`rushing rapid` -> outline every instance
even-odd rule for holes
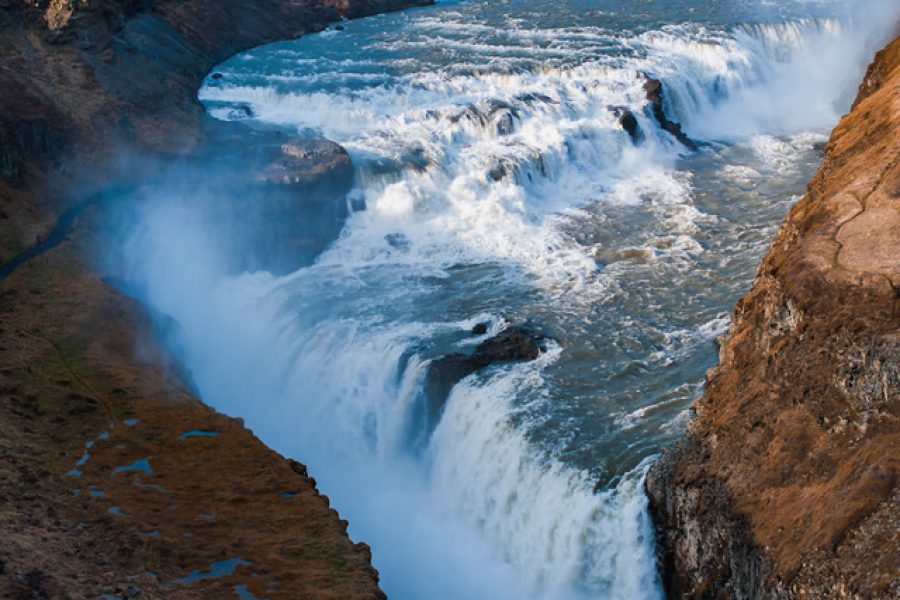
[[[199,93],[211,115],[334,140],[348,149],[357,170],[344,232],[313,264],[281,277],[265,272],[228,274],[217,257],[226,241],[206,234],[204,211],[162,189],[122,245],[130,283],[151,307],[179,323],[172,344],[205,401],[244,419],[269,445],[306,463],[350,525],[351,535],[369,542],[386,592],[396,598],[659,598],[652,532],[641,483],[657,452],[682,432],[735,300],[745,291],[779,221],[819,161],[817,147],[852,99],[854,84],[898,9],[893,2],[834,2],[663,2],[495,2],[475,0],[345,23],[343,28],[251,50],[222,64]],[[447,353],[466,351],[512,324],[528,321],[552,339],[537,361],[490,367],[454,385],[435,431],[423,431],[415,417],[423,402],[423,384],[430,361]],[[696,150],[662,129],[646,93],[647,78],[663,81],[665,115],[681,124]],[[622,126],[625,113],[637,122],[632,134]],[[486,334],[470,333],[479,322],[489,325]]]

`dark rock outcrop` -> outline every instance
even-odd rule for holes
[[[629,135],[633,143],[639,143],[643,138],[643,133],[640,128],[637,118],[631,110],[626,107],[614,106],[608,109],[618,121],[623,130]]]
[[[652,116],[659,124],[662,129],[677,139],[682,145],[695,152],[698,148],[697,144],[686,135],[679,123],[670,119],[667,115],[664,108],[664,86],[662,82],[647,75],[644,75],[645,82],[644,89],[647,99],[650,103],[650,108]]]
[[[240,270],[265,270],[275,273],[288,273],[311,263],[327,245],[337,239],[349,213],[346,197],[353,184],[354,170],[349,154],[339,145],[326,139],[276,138],[274,144],[255,146],[243,155],[240,168],[234,169],[238,180],[227,181],[230,187],[223,191],[223,197],[232,198],[225,204],[217,202],[212,211],[227,211],[230,217],[222,220],[229,227],[221,234],[233,241],[230,248],[234,268]]]
[[[429,432],[436,426],[452,387],[464,378],[493,364],[530,361],[536,359],[544,349],[545,336],[527,326],[513,326],[479,344],[472,354],[452,354],[436,359],[429,365],[424,388],[426,404],[426,428]]]
[[[519,111],[508,103],[497,100],[492,100],[488,106],[487,114],[491,117],[495,119],[497,134],[502,136],[512,134],[520,117]]]
[[[20,185],[23,179],[26,159],[31,156],[41,156],[50,161],[54,160],[63,152],[63,137],[55,125],[63,119],[51,106],[41,100],[40,95],[28,88],[20,88],[13,94],[4,91],[0,103],[5,104],[5,109],[0,114],[0,179],[12,185]]]
[[[694,404],[696,413],[683,440],[667,451],[649,472],[646,485],[658,537],[661,572],[671,598],[748,599],[839,598],[879,599],[900,597],[900,547],[897,543],[900,470],[900,179],[900,37],[876,57],[851,113],[843,118],[831,135],[822,165],[802,199],[790,211],[750,290],[736,305],[732,328],[721,346],[719,365],[708,374],[705,395]]]
[[[0,44],[5,69],[0,70],[0,129],[4,140],[18,142],[38,138],[37,143],[14,143],[15,151],[3,156],[2,178],[7,181],[17,181],[26,162],[47,167],[47,145],[33,123],[44,122],[54,144],[74,140],[94,147],[95,159],[130,149],[180,152],[195,146],[202,137],[198,126],[205,113],[194,95],[202,79],[214,65],[239,51],[261,44],[324,29],[328,23],[433,2],[429,0],[235,0],[221,4],[207,0],[99,0],[93,1],[9,0],[0,7]],[[31,96],[27,102],[21,102],[25,92]]]
[[[277,156],[258,174],[260,179],[264,184],[302,187],[306,189],[324,186],[344,185],[348,187],[352,184],[353,168],[349,155],[345,149],[336,143],[329,140],[312,138],[296,138],[279,145]]]
[[[79,210],[89,198],[110,196],[105,204],[135,205],[137,194],[108,194],[109,190],[144,188],[169,174],[182,175],[214,153],[220,162],[213,181],[189,183],[213,196],[220,188],[265,188],[268,192],[255,198],[272,210],[295,209],[310,200],[309,191],[350,185],[353,171],[345,152],[331,142],[273,139],[260,132],[247,148],[224,148],[236,138],[252,139],[206,117],[195,92],[213,65],[246,48],[323,29],[330,22],[430,2],[421,0],[0,0],[0,250],[7,258],[33,247],[36,233],[56,232],[53,222],[67,223],[50,237],[42,258],[23,262],[0,282],[0,569],[0,597],[74,597],[221,598],[233,596],[238,585],[256,597],[384,599],[367,545],[349,540],[345,525],[299,463],[288,463],[235,420],[213,412],[190,393],[191,383],[156,340],[155,328],[142,308],[108,285],[91,260],[104,227],[101,210]],[[233,574],[178,584],[191,572],[230,558],[242,557]],[[115,469],[151,455],[151,471],[111,477]],[[182,439],[182,435],[197,428],[215,435]],[[183,184],[177,175],[165,183],[176,187]],[[243,171],[259,175],[247,181]]]

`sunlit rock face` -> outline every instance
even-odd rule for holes
[[[865,78],[851,113],[843,118],[831,136],[822,165],[801,201],[793,208],[759,270],[751,291],[737,303],[734,323],[720,350],[720,365],[711,372],[686,437],[651,468],[646,484],[661,545],[661,562],[668,589],[675,597],[706,598],[723,589],[730,598],[858,597],[883,599],[897,594],[898,545],[884,542],[896,534],[900,389],[900,173],[896,158],[900,149],[900,118],[896,100],[900,85],[900,42],[899,38],[878,54]]]

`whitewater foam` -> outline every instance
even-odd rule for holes
[[[682,166],[687,150],[654,123],[643,87],[643,72],[664,80],[667,113],[683,122],[690,136],[713,143],[702,151],[717,161],[722,142],[737,143],[755,157],[750,165],[723,166],[723,178],[746,186],[778,170],[800,178],[791,156],[833,123],[877,30],[869,21],[808,20],[730,29],[688,24],[625,34],[600,27],[543,28],[520,18],[516,27],[459,21],[463,16],[422,14],[403,22],[405,36],[371,40],[364,59],[346,30],[305,51],[304,40],[251,51],[225,64],[199,95],[214,115],[229,116],[234,105],[250,106],[254,120],[293,131],[326,135],[348,148],[357,167],[355,196],[367,208],[352,213],[340,238],[312,265],[280,278],[266,273],[227,275],[202,213],[166,189],[146,207],[124,248],[131,280],[144,301],[179,324],[169,341],[189,369],[205,401],[241,417],[275,449],[303,459],[351,525],[350,534],[371,544],[388,593],[405,598],[659,598],[651,530],[641,480],[663,436],[674,436],[685,424],[688,403],[699,393],[704,365],[683,367],[729,325],[720,308],[691,321],[679,304],[676,325],[659,316],[660,273],[704,276],[701,260],[733,260],[703,236],[725,222],[697,200],[695,177]],[[485,338],[467,334],[476,323],[489,323],[488,336],[532,315],[557,325],[560,342],[533,363],[490,368],[455,385],[435,432],[423,440],[414,418],[430,359],[451,352],[466,351]],[[650,218],[624,249],[601,234],[611,216],[634,213]],[[644,440],[628,437],[612,452],[579,463],[570,455],[579,441],[647,433]],[[610,107],[631,110],[644,139],[634,144]],[[810,68],[823,53],[844,52],[829,79]],[[732,253],[749,262],[760,242],[736,234]],[[582,374],[565,389],[560,370]],[[457,57],[444,66],[433,62],[441,52]],[[634,388],[638,404],[620,399]],[[656,368],[660,381],[639,378]]]

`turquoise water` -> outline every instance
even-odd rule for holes
[[[327,136],[348,148],[357,170],[344,232],[313,264],[288,275],[226,273],[216,260],[230,241],[202,235],[208,215],[177,198],[151,204],[123,251],[146,302],[179,324],[173,344],[206,402],[245,420],[269,445],[304,462],[351,526],[351,535],[369,542],[387,594],[399,598],[659,598],[642,476],[659,451],[682,433],[735,301],[746,291],[782,217],[820,161],[817,149],[848,105],[866,64],[900,8],[889,2],[558,2],[526,1],[451,3],[342,24],[344,28],[250,50],[220,65],[198,94],[213,116],[295,134]],[[483,338],[468,333],[475,323],[489,323],[488,335],[528,320],[552,338],[548,351],[532,363],[492,367],[457,384],[433,433],[417,420],[428,361],[449,352],[468,351]],[[667,113],[702,147],[693,153],[657,126],[647,105],[643,73],[664,81]],[[643,135],[637,144],[623,131],[612,109],[632,111]]]

